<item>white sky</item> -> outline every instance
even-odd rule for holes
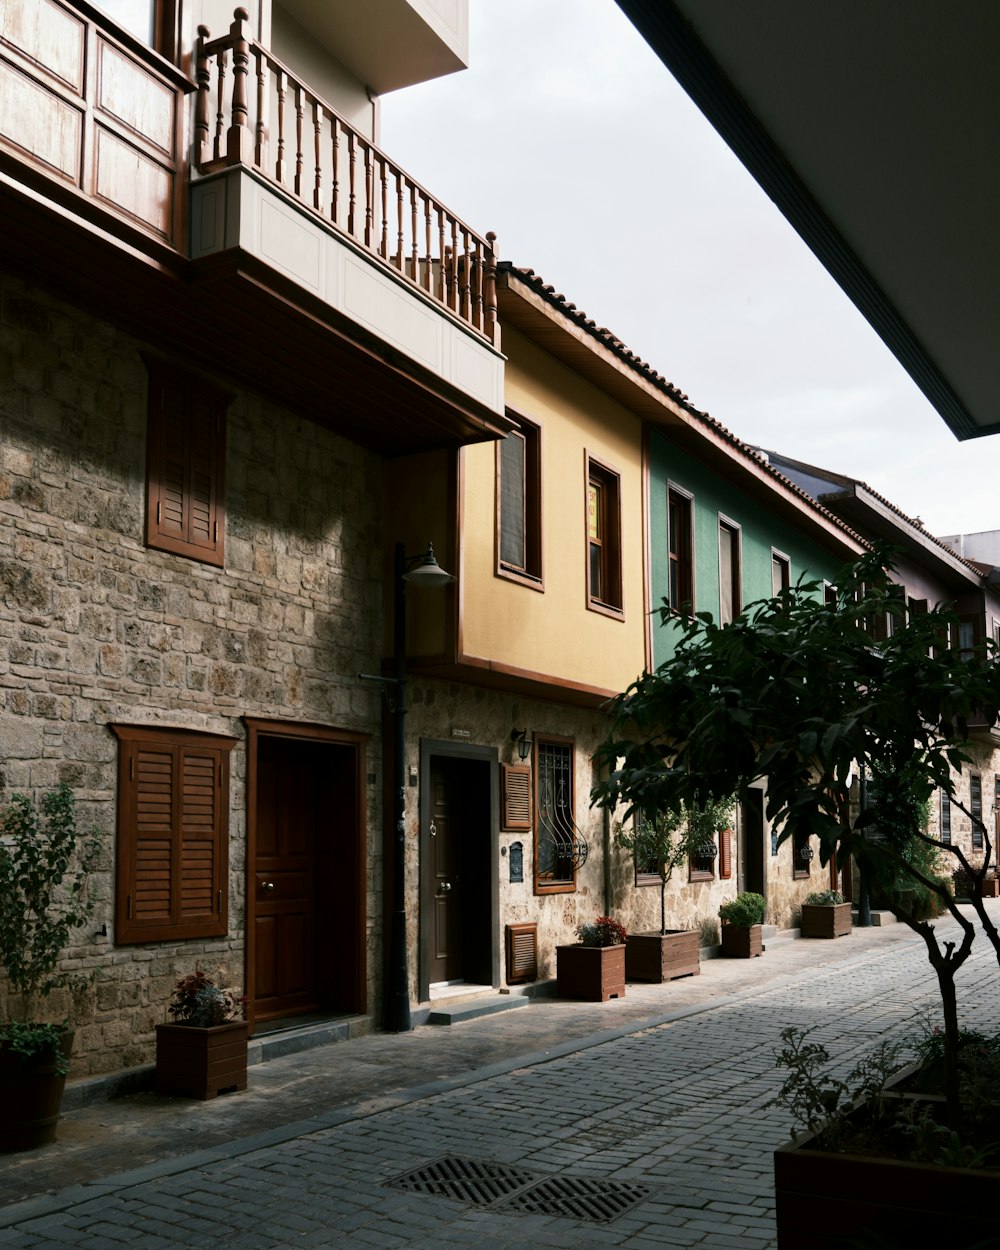
[[[471,0],[469,70],[383,97],[381,147],[477,232],[497,231],[500,257],[535,271],[743,440],[861,479],[938,535],[1000,528],[995,486],[1000,468],[1000,436],[959,443],[908,376],[611,0]]]

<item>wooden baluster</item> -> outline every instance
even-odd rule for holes
[[[388,258],[388,186],[387,163],[383,156],[380,161],[381,222],[381,233],[379,253],[383,258]]]
[[[266,57],[262,50],[258,48],[255,52],[257,71],[257,111],[255,157],[255,165],[262,170],[266,170],[268,156],[267,147],[268,135],[267,122],[269,110],[268,71]]]
[[[483,290],[483,265],[482,244],[477,240],[474,246],[474,251],[471,262],[472,268],[472,307],[470,321],[474,327],[482,332],[484,323]]]
[[[320,102],[313,98],[313,119],[314,141],[315,169],[313,196],[313,207],[318,212],[322,212],[322,169],[321,165],[322,153],[322,108]]]
[[[404,261],[404,196],[402,176],[401,172],[397,171],[396,176],[397,198],[397,250],[395,260],[396,267],[402,272]]]
[[[496,232],[488,232],[486,236],[487,246],[485,257],[484,288],[485,319],[484,330],[486,338],[500,351],[500,328],[497,317],[496,256]]]
[[[356,138],[354,130],[348,130],[349,171],[349,197],[348,220],[347,228],[350,235],[355,238],[355,220],[356,198],[355,186],[356,168]]]
[[[295,170],[294,181],[294,194],[301,199],[302,193],[302,176],[304,160],[303,139],[304,129],[303,124],[304,118],[303,89],[300,83],[295,82],[296,141]]]
[[[340,131],[339,122],[336,116],[331,114],[332,135],[331,146],[332,174],[331,219],[335,224],[338,220],[339,206],[339,161]]]
[[[417,201],[417,192],[415,184],[410,183],[410,212],[411,268],[410,277],[415,283],[419,281],[418,218]]]
[[[213,159],[217,161],[222,159],[223,154],[222,141],[225,130],[225,82],[228,65],[228,58],[226,49],[220,49],[217,55],[217,95],[216,124],[213,145]]]
[[[209,139],[209,99],[211,88],[211,73],[208,55],[204,52],[204,45],[210,34],[209,28],[199,24],[196,48],[196,78],[198,91],[195,114],[195,160],[199,165],[207,159]]]
[[[472,320],[471,311],[471,260],[469,244],[469,231],[462,227],[463,247],[461,286],[461,303],[460,314],[470,325]]]
[[[438,230],[438,255],[439,263],[438,267],[437,298],[443,305],[447,305],[447,280],[444,211],[439,205],[437,210]]]
[[[365,246],[370,249],[372,244],[374,221],[373,201],[374,195],[374,158],[371,145],[365,142],[364,146],[365,166],[365,218],[364,241]]]
[[[425,241],[424,278],[423,283],[424,289],[430,292],[432,288],[432,271],[433,267],[431,250],[432,236],[432,202],[429,196],[424,198],[425,206]]]
[[[249,116],[247,78],[251,47],[244,28],[250,17],[246,9],[236,8],[230,29],[233,45],[233,85],[231,123],[228,131],[226,159],[228,164],[252,163],[253,136],[248,124]]]
[[[278,110],[278,137],[275,176],[278,183],[284,185],[286,178],[286,171],[285,150],[286,146],[285,133],[286,73],[280,68],[275,69]]]
[[[453,311],[458,312],[459,308],[458,244],[458,236],[457,221],[452,217],[451,222],[451,240],[450,244],[451,264],[448,305]]]

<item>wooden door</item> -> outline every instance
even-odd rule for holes
[[[739,840],[738,889],[766,895],[765,880],[763,791],[751,789],[739,808]]]
[[[454,761],[435,757],[431,761],[430,775],[431,793],[429,837],[431,856],[430,882],[432,895],[431,910],[429,979],[432,984],[463,979],[461,928],[463,893],[467,883],[463,881],[461,869],[461,800]]]
[[[260,1020],[315,1011],[321,1006],[317,972],[317,861],[321,818],[322,759],[314,746],[275,739],[262,739],[258,756],[256,853],[253,868],[253,888],[255,896],[255,1018]]]

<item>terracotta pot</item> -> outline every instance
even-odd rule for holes
[[[777,1235],[778,1250],[838,1250],[847,1245],[919,1247],[935,1245],[947,1246],[949,1250],[964,1250],[996,1244],[996,1215],[984,1195],[1000,1192],[1000,1171],[995,1169],[951,1167],[884,1158],[829,1152],[817,1148],[815,1134],[805,1134],[774,1152]],[[887,1082],[887,1090],[906,1076],[905,1072]],[[925,1100],[941,1106],[941,1098]]]
[[[66,1078],[57,1071],[57,1053],[52,1049],[27,1058],[17,1054],[4,1041],[0,1044],[0,1153],[32,1149],[54,1143]],[[68,1062],[72,1049],[74,1034],[72,1028],[63,1031],[61,1047],[62,1057]]]
[[[604,947],[591,947],[579,945],[557,947],[557,992],[560,997],[602,1002],[625,996],[625,944]]]
[[[661,983],[677,978],[700,973],[700,933],[696,930],[671,930],[664,934],[657,932],[638,934],[629,934],[626,941],[625,970],[626,980]]]
[[[846,902],[841,904],[825,905],[803,904],[800,930],[802,938],[834,938],[852,934],[852,919],[851,904]]]
[[[181,1024],[156,1025],[156,1093],[183,1094],[205,1100],[230,1090],[244,1090],[247,1085],[247,1040],[248,1026],[246,1021],[236,1021],[209,1028],[202,1028]]]
[[[721,940],[722,954],[727,957],[750,958],[759,956],[763,954],[762,931],[763,926],[759,924],[747,927],[723,923],[721,927]]]

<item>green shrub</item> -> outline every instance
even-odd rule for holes
[[[762,923],[766,907],[766,900],[759,894],[751,892],[743,892],[720,906],[719,915],[723,922],[743,929]]]

